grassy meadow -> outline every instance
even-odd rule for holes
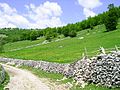
[[[87,54],[90,56],[96,55],[96,51],[98,50],[100,46],[103,46],[105,48],[114,48],[115,45],[120,46],[120,29],[118,24],[118,29],[110,32],[103,32],[105,31],[105,27],[102,25],[98,25],[100,26],[96,26],[93,30],[85,30],[78,32],[78,33],[77,37],[73,38],[66,38],[63,40],[57,42],[56,43],[54,39],[53,42],[46,44],[36,46],[28,48],[24,48],[27,46],[29,46],[41,43],[45,40],[44,37],[34,41],[20,41],[12,43],[9,43],[4,46],[5,52],[0,54],[1,57],[18,58],[18,59],[33,60],[43,60],[51,62],[67,63],[72,62],[76,60],[80,59],[85,50],[86,47],[87,51]],[[23,49],[12,51],[10,50],[18,49],[21,48]]]

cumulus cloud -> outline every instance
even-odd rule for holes
[[[62,14],[62,10],[61,8],[57,3],[53,2],[46,1],[45,3],[38,5],[40,6],[35,6],[34,4],[26,5],[25,6],[26,10],[27,8],[27,12],[23,14],[19,14],[19,13],[16,9],[9,6],[8,4],[4,3],[0,3],[0,28],[6,27],[10,27],[15,28],[15,27],[24,28],[39,28],[54,27],[60,26],[64,25],[62,21],[61,22],[60,17]]]
[[[79,4],[84,8],[83,11],[83,12],[86,17],[86,18],[90,16],[92,17],[96,15],[95,12],[94,12],[91,10],[102,5],[102,1],[101,3],[100,0],[78,0]]]
[[[60,26],[63,25],[63,24],[60,19],[61,13],[62,15],[62,10],[60,6],[56,3],[54,2],[50,2],[48,1],[38,6],[33,5],[35,4],[25,5],[26,9],[27,7],[28,13],[26,14],[26,18],[27,17],[31,20],[37,24],[31,24],[32,27],[42,27],[43,28],[47,26],[50,27]]]
[[[85,9],[83,10],[84,12],[84,16],[85,14],[86,18],[90,16],[92,17],[96,15],[93,11],[87,8],[83,8]]]

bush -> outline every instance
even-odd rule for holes
[[[70,36],[69,35],[69,30],[68,29],[64,29],[63,31],[62,29],[62,34],[66,37]]]
[[[70,33],[69,31],[69,36],[72,37],[76,37],[77,33],[75,31],[71,31]]]
[[[46,34],[45,39],[49,41],[50,43],[51,39],[51,36],[48,34]]]
[[[57,37],[57,34],[52,32],[48,32],[45,36],[45,39],[49,41],[49,43],[52,39]]]

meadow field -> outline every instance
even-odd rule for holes
[[[21,59],[30,60],[42,60],[51,62],[66,63],[74,62],[75,61],[81,59],[82,55],[85,51],[85,47],[87,50],[87,55],[91,57],[92,56],[98,54],[98,49],[99,51],[100,46],[104,47],[105,49],[114,48],[116,44],[119,48],[120,44],[120,25],[116,26],[118,27],[117,30],[116,30],[109,32],[105,32],[105,28],[104,25],[100,25],[93,28],[95,29],[92,30],[88,29],[88,30],[83,30],[79,32],[78,31],[77,37],[72,38],[66,37],[68,38],[64,38],[62,35],[61,38],[63,40],[56,41],[59,39],[57,38],[53,39],[52,42],[50,42],[46,44],[42,44],[45,40],[45,38],[43,37],[37,39],[39,40],[31,41],[20,41],[12,43],[7,43],[9,44],[4,45],[5,52],[0,54],[1,57],[5,57]],[[87,31],[89,30],[89,32]]]

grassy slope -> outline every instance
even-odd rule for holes
[[[44,60],[52,62],[58,62],[63,63],[72,62],[76,60],[81,58],[82,53],[84,52],[84,48],[86,47],[88,52],[88,55],[92,55],[95,54],[94,51],[98,50],[99,47],[102,46],[106,48],[113,48],[115,45],[120,46],[120,30],[118,29],[114,31],[108,32],[103,32],[105,31],[105,27],[103,26],[97,26],[93,31],[92,29],[88,35],[88,32],[85,30],[78,32],[78,36],[74,38],[68,38],[64,40],[58,42],[54,42],[44,45],[38,46],[31,48],[24,49],[10,52],[6,52],[2,54],[1,55],[1,56],[13,58],[29,59],[34,60]],[[20,47],[24,47],[28,45],[35,44],[35,43],[28,41],[21,41],[23,42],[18,42],[10,44],[5,45],[5,51],[7,51],[11,49],[14,49]],[[84,39],[83,40],[77,38],[84,37]],[[38,42],[39,40],[38,41],[34,41],[34,42]],[[64,47],[59,47],[62,46]],[[41,41],[43,41],[42,39]]]
[[[28,40],[22,41],[11,43],[6,44],[4,47],[5,51],[7,51],[19,48],[24,48],[24,47],[33,45],[38,44],[44,41],[44,38],[40,38],[40,39],[34,41],[30,41]]]

